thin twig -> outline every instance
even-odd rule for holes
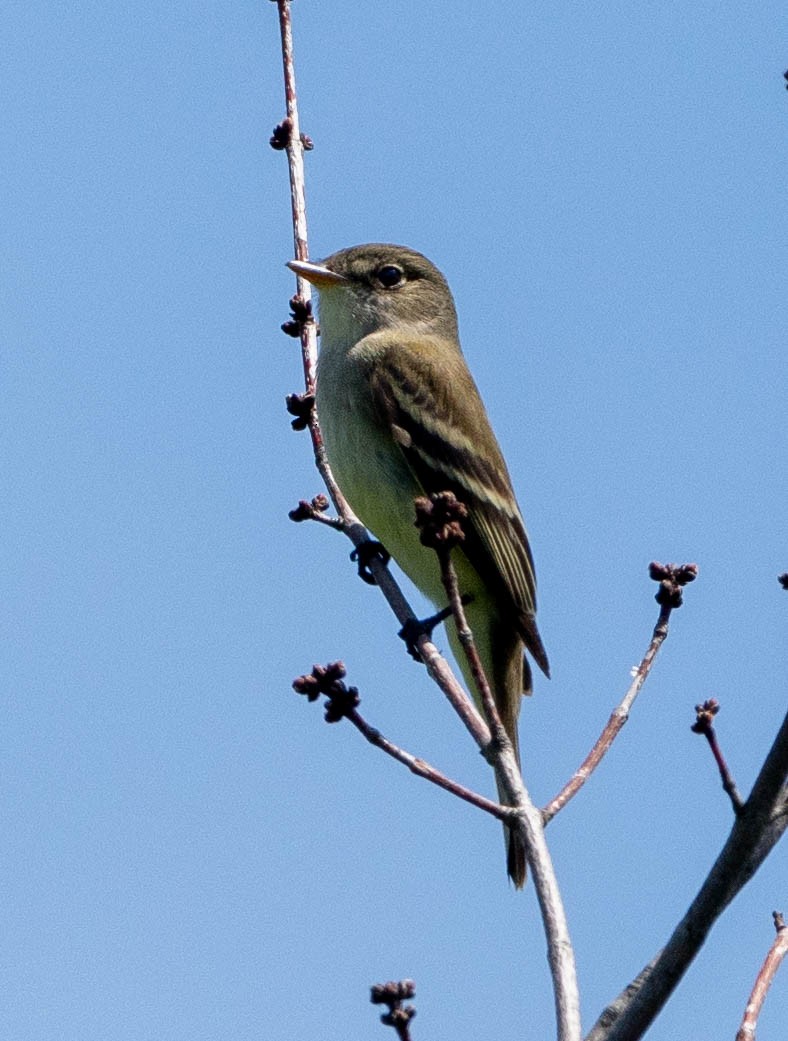
[[[509,818],[510,810],[452,780],[425,761],[412,755],[390,741],[378,730],[369,724],[358,711],[360,700],[358,689],[345,683],[346,667],[342,661],[333,661],[323,666],[315,665],[310,673],[299,676],[292,682],[295,692],[306,696],[310,702],[314,702],[322,695],[326,697],[325,718],[328,723],[335,723],[347,718],[368,741],[407,767],[416,774],[501,820]]]
[[[396,760],[408,767],[411,772],[427,780],[450,793],[501,820],[508,817],[507,809],[498,803],[483,796],[452,780],[423,759],[414,756],[388,740],[382,733],[367,722],[355,708],[343,714],[355,726],[370,743],[379,748]]]
[[[747,1003],[741,1025],[737,1032],[735,1041],[754,1041],[758,1019],[767,994],[782,961],[788,951],[788,929],[780,912],[773,912],[776,935],[757,977]]]
[[[706,939],[716,919],[752,877],[788,827],[788,715],[786,715],[741,814],[737,816],[727,841],[697,895],[665,946],[602,1014],[588,1035],[585,1041],[638,1041],[664,1006]]]
[[[455,569],[451,561],[449,553],[439,553],[441,576],[449,601],[457,629],[458,636],[469,664],[481,701],[485,719],[490,729],[491,743],[499,747],[507,744],[511,746],[511,742],[503,724],[468,623]],[[487,752],[488,745],[481,748]]]
[[[279,19],[287,117],[275,128],[271,143],[274,148],[287,151],[295,258],[299,260],[307,260],[309,256],[305,184],[304,153],[312,147],[311,140],[301,134],[296,85],[292,30],[289,0],[276,0]],[[352,511],[334,478],[327,460],[314,401],[317,365],[317,327],[311,315],[311,287],[308,281],[296,275],[297,295],[292,304],[300,339],[305,388],[310,407],[304,418],[309,430],[317,467],[344,526],[345,532],[357,546],[368,539],[366,530]]]
[[[490,744],[491,738],[489,728],[465,690],[457,679],[447,661],[430,638],[423,634],[417,641],[418,650],[430,676],[439,687],[461,719],[472,738],[481,749]]]
[[[607,723],[593,747],[564,787],[541,811],[546,824],[578,793],[597,767],[611,747],[613,742],[629,718],[630,711],[650,671],[657,654],[668,633],[668,623],[671,612],[670,606],[663,605],[648,648],[641,662],[634,671],[634,679],[621,702],[611,714]]]
[[[695,706],[696,720],[690,729],[695,733],[705,735],[720,772],[723,788],[730,798],[734,812],[738,815],[743,811],[744,801],[739,792],[719,745],[713,723],[714,716],[719,712],[720,706],[716,699],[709,699],[701,704]]]
[[[301,134],[297,98],[292,31],[289,0],[277,0],[283,67],[287,119],[276,128],[271,143],[274,148],[285,148],[288,156],[295,251],[297,259],[308,260],[307,229],[303,153],[311,148],[311,142]],[[301,295],[305,300],[309,300],[309,292]]]
[[[595,744],[581,764],[564,787],[541,811],[546,824],[579,792],[611,747],[613,742],[627,721],[633,704],[640,692],[653,666],[658,652],[668,635],[670,617],[673,609],[681,605],[681,588],[697,576],[697,567],[692,564],[675,566],[652,563],[649,569],[651,577],[661,584],[656,597],[660,605],[660,612],[648,647],[640,663],[634,671],[634,679],[621,702],[613,712]]]

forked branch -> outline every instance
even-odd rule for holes
[[[723,911],[754,874],[788,827],[788,715],[786,715],[750,794],[735,822],[727,841],[697,895],[665,946],[626,989],[603,1013],[587,1037],[585,1041],[636,1041],[641,1038],[668,999],[705,941],[714,923]]]
[[[579,994],[573,948],[560,890],[545,837],[542,815],[533,802],[525,786],[512,743],[502,722],[467,620],[455,570],[451,561],[451,550],[464,541],[463,524],[467,511],[451,492],[443,492],[416,500],[417,524],[421,532],[421,542],[437,552],[443,582],[452,610],[458,634],[472,672],[492,738],[487,747],[479,746],[494,769],[508,804],[514,810],[507,822],[508,827],[519,832],[522,837],[541,912],[554,991],[558,1037],[562,1041],[580,1037]]]

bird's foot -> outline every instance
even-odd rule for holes
[[[380,542],[373,540],[366,540],[357,547],[350,555],[351,560],[358,563],[358,574],[367,584],[375,585],[376,581],[369,567],[371,560],[378,557],[384,565],[390,561],[390,554]]]
[[[411,619],[402,627],[398,634],[405,643],[409,654],[414,660],[421,662],[422,658],[417,646],[419,638],[424,635],[430,638],[435,628],[452,615],[452,608],[448,606],[423,620]],[[466,605],[473,600],[473,594],[466,594],[461,597],[462,604]]]

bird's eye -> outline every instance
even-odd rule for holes
[[[384,265],[378,270],[377,275],[378,280],[384,288],[392,288],[398,285],[403,280],[404,274],[402,270],[398,266],[392,265]]]

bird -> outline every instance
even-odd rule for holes
[[[532,675],[527,655],[549,678],[549,663],[536,623],[536,577],[529,540],[506,463],[461,348],[455,303],[445,276],[425,255],[407,247],[379,242],[343,248],[318,263],[294,260],[287,265],[318,289],[319,342],[315,403],[329,466],[351,508],[418,589],[440,608],[447,602],[436,552],[422,545],[414,521],[414,499],[450,490],[467,508],[464,543],[451,553],[461,592],[468,600],[466,615],[503,724],[519,759],[518,721],[522,695],[532,693]],[[525,883],[527,869],[526,851],[519,837],[505,827],[508,873],[517,889]],[[477,702],[479,698],[453,622],[446,627],[452,651]]]

